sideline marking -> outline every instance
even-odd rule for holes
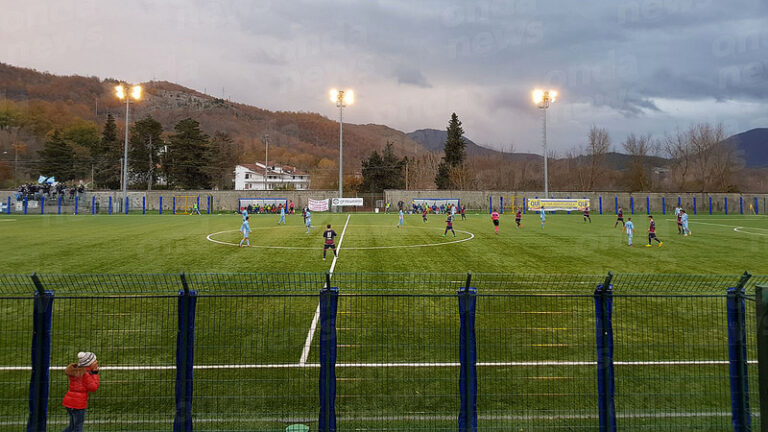
[[[434,362],[398,363],[394,362],[384,363],[356,363],[337,363],[336,368],[431,368],[460,367],[460,362]],[[230,364],[208,365],[193,365],[194,369],[204,370],[227,369],[281,369],[304,368],[320,368],[320,363],[308,363],[263,364]],[[597,366],[597,361],[523,361],[521,362],[478,362],[477,367],[530,367],[553,366]],[[615,361],[613,365],[620,366],[683,366],[730,365],[729,360],[670,360],[668,361]],[[176,370],[176,365],[153,365],[151,366],[104,366],[99,369],[118,371],[154,370]],[[0,366],[0,371],[32,371],[31,366]],[[51,366],[48,370],[64,370],[66,366]],[[747,364],[757,364],[758,360],[749,360]]]
[[[734,232],[743,233],[753,235],[768,236],[766,233],[761,233],[746,231],[742,230],[745,228],[752,230],[754,229],[759,230],[763,230],[768,231],[768,229],[764,228],[756,227],[749,227],[721,224],[702,222],[697,221],[695,224],[707,225],[714,226],[732,228]],[[665,219],[668,221],[675,221],[675,219]]]
[[[391,249],[414,248],[440,246],[454,244],[470,241],[476,236],[471,232],[455,229],[456,232],[467,234],[469,237],[462,239],[444,242],[411,245],[393,246],[373,246],[349,247],[345,250],[363,250],[386,249]],[[214,243],[229,246],[237,246],[239,244],[217,240],[211,237],[221,234],[231,232],[239,232],[239,230],[225,230],[206,235],[206,239]],[[259,249],[277,249],[300,250],[314,250],[318,248],[314,247],[303,247],[281,246],[260,246],[254,245],[254,248]],[[423,227],[419,229],[433,229],[442,230],[442,228],[432,227]]]
[[[320,304],[318,303],[303,349],[299,362],[299,365],[305,365],[310,352],[312,340],[317,327],[320,315]],[[332,274],[335,268],[342,244],[345,232],[351,215],[348,215],[343,229],[340,238],[329,272]]]

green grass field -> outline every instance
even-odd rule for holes
[[[747,269],[756,274],[768,274],[768,260],[763,259],[768,249],[768,219],[764,216],[693,216],[690,223],[693,236],[684,238],[676,234],[676,226],[671,216],[657,215],[658,236],[665,242],[662,248],[644,248],[648,223],[646,215],[635,215],[635,247],[629,248],[620,229],[614,229],[615,216],[592,216],[592,224],[585,224],[579,214],[551,214],[541,230],[537,214],[524,215],[522,229],[516,229],[512,215],[502,215],[500,234],[496,237],[488,214],[474,214],[456,222],[457,240],[473,239],[451,244],[453,237],[443,238],[444,216],[431,214],[428,223],[422,223],[420,216],[407,215],[404,229],[396,229],[396,215],[352,214],[344,231],[348,215],[314,214],[312,232],[306,235],[300,215],[289,215],[286,226],[277,226],[278,217],[270,215],[252,215],[251,249],[241,249],[208,241],[207,236],[213,233],[212,239],[233,244],[239,241],[240,216],[232,214],[194,216],[162,215],[1,216],[0,223],[4,252],[0,258],[2,273],[84,273],[265,272],[325,272],[331,263],[322,261],[322,231],[329,222],[339,234],[344,233],[336,272],[452,272],[601,274],[610,271],[628,273],[739,273]]]
[[[525,214],[522,229],[516,229],[511,215],[503,215],[498,237],[487,214],[472,214],[454,224],[458,236],[442,237],[445,217],[432,215],[425,225],[419,216],[407,216],[404,229],[396,229],[397,215],[314,214],[311,234],[306,234],[299,215],[288,216],[288,226],[277,226],[277,216],[252,215],[251,248],[236,248],[241,217],[233,214],[202,216],[141,215],[84,216],[1,216],[2,252],[0,273],[105,273],[326,272],[334,261],[322,259],[322,230],[328,222],[342,237],[335,273],[388,272],[392,275],[341,276],[338,320],[337,413],[340,431],[455,430],[458,407],[458,319],[455,286],[463,281],[462,272],[522,274],[499,277],[510,283],[493,285],[491,276],[477,276],[481,296],[477,313],[479,412],[482,429],[505,431],[596,430],[597,411],[595,319],[592,292],[607,272],[662,274],[655,277],[617,275],[614,316],[617,404],[620,431],[726,430],[730,427],[725,296],[713,290],[682,297],[620,296],[626,286],[647,286],[658,294],[675,294],[687,278],[663,274],[724,274],[722,287],[733,285],[742,271],[768,275],[768,218],[761,216],[692,216],[692,237],[679,237],[671,217],[657,216],[658,234],[665,246],[645,248],[646,215],[636,215],[635,247],[630,248],[612,216],[595,216],[586,225],[580,215],[551,214],[542,230],[537,215]],[[248,276],[190,277],[191,285],[201,291],[196,313],[194,429],[206,431],[282,431],[290,423],[304,423],[317,430],[318,331],[310,332],[323,277],[249,280]],[[103,364],[102,387],[92,399],[87,426],[89,430],[168,430],[173,418],[176,335],[176,292],[180,287],[174,277],[168,285],[163,278],[146,278],[143,290],[158,297],[108,296],[119,278],[55,287],[52,364],[61,368],[81,349],[94,350]],[[19,430],[25,422],[29,371],[1,368],[27,364],[31,338],[30,299],[0,299],[0,384],[5,389],[0,406],[0,430]],[[51,374],[49,428],[61,429],[67,415],[59,405],[67,386],[60,369]],[[757,411],[756,364],[750,364],[751,409]],[[754,328],[748,320],[749,359],[755,359]],[[747,302],[747,317],[754,317],[754,302]],[[445,274],[432,280],[418,275]],[[377,290],[364,290],[369,279]]]

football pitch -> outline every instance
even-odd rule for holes
[[[587,224],[579,213],[548,215],[543,229],[537,214],[524,215],[521,229],[515,227],[513,215],[503,215],[497,236],[488,214],[470,214],[454,223],[455,234],[444,237],[445,215],[406,216],[404,228],[397,228],[397,214],[314,214],[308,235],[299,215],[287,215],[287,225],[279,226],[275,215],[251,215],[251,248],[239,248],[241,216],[236,214],[202,215],[0,216],[3,245],[0,274],[93,274],[180,273],[230,273],[216,276],[190,276],[191,287],[199,290],[196,316],[194,401],[195,429],[210,431],[283,431],[289,423],[302,423],[317,431],[319,353],[318,296],[326,272],[339,273],[338,342],[336,412],[340,430],[391,431],[418,430],[455,431],[459,397],[459,321],[455,287],[463,284],[462,272],[508,274],[515,284],[493,286],[477,305],[478,413],[484,430],[596,430],[597,396],[594,288],[608,272],[658,274],[658,280],[669,280],[656,294],[675,294],[674,274],[727,275],[717,287],[733,286],[744,269],[759,275],[768,274],[768,218],[761,216],[692,216],[690,237],[679,236],[671,215],[655,215],[662,246],[646,247],[647,215],[631,215],[637,229],[632,248],[612,215],[594,215]],[[702,291],[701,296],[616,296],[614,306],[617,417],[622,430],[727,430],[731,422],[725,292]],[[102,387],[92,398],[85,427],[91,430],[166,430],[173,421],[178,276],[146,278],[153,296],[116,296],[92,291],[78,299],[77,283],[55,291],[49,426],[53,429],[64,427],[66,416],[59,404],[67,386],[61,369],[79,349],[94,350],[102,363]],[[0,379],[8,393],[0,407],[0,430],[17,430],[25,421],[29,375],[26,364],[31,342],[30,301],[1,301]],[[754,325],[747,320],[751,410],[757,411]],[[328,223],[338,234],[339,258],[322,260],[322,233]],[[300,273],[311,275],[253,281],[236,273]],[[747,302],[747,317],[754,317],[754,303]],[[480,296],[488,284],[478,275]],[[376,289],[365,290],[368,279]]]
[[[646,248],[648,221],[646,214],[631,215],[635,224],[634,246],[630,248],[620,228],[614,228],[614,215],[592,215],[592,223],[584,223],[581,214],[549,214],[542,230],[537,214],[524,214],[521,229],[516,229],[513,215],[501,215],[500,234],[495,236],[489,214],[471,214],[455,222],[456,236],[443,237],[445,215],[430,215],[424,224],[420,215],[406,215],[403,229],[397,229],[397,216],[392,214],[315,214],[312,218],[313,227],[307,235],[301,215],[287,215],[287,225],[277,226],[278,215],[251,215],[251,248],[239,248],[241,216],[234,214],[201,215],[100,215],[0,216],[0,230],[3,240],[0,267],[3,273],[127,273],[228,272],[324,272],[330,269],[331,262],[322,260],[322,233],[328,223],[343,239],[335,271],[340,272],[452,272],[602,274],[609,272],[643,273],[735,274],[748,270],[756,275],[768,273],[768,220],[766,216],[692,216],[690,225],[693,236],[679,237],[673,215],[656,215],[658,237],[664,242],[663,247]]]

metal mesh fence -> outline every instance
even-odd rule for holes
[[[294,423],[323,431],[318,415],[325,394],[319,379],[322,346],[332,342],[322,339],[318,292],[327,285],[339,287],[338,306],[333,324],[335,415],[338,430],[399,431],[409,430],[456,431],[459,408],[467,394],[460,385],[461,353],[467,347],[461,339],[458,291],[469,285],[478,289],[472,339],[476,345],[476,416],[483,430],[595,430],[601,417],[598,363],[600,352],[595,290],[607,276],[593,275],[358,273],[231,274],[40,275],[37,286],[29,276],[0,274],[0,430],[20,430],[28,422],[35,291],[43,289],[54,292],[47,419],[49,431],[63,428],[68,417],[60,402],[68,387],[64,367],[75,360],[78,351],[95,351],[101,364],[101,388],[91,397],[85,424],[89,430],[168,430],[178,418],[181,296],[196,295],[191,412],[195,431],[282,431]],[[739,285],[740,275],[617,275],[613,277],[612,314],[615,417],[619,431],[727,430],[732,426],[729,342],[726,289]],[[753,428],[760,426],[754,288],[768,279],[757,275],[744,284],[750,415]]]

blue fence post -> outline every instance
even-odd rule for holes
[[[489,195],[489,214],[492,213],[493,209],[492,197],[493,196]]]
[[[527,209],[527,199],[525,196],[523,199],[523,214],[525,214]]]
[[[335,398],[336,394],[336,375],[335,371],[337,348],[336,321],[338,306],[339,291],[337,287],[331,287],[330,274],[326,272],[326,284],[320,292],[319,300],[320,312],[320,329],[319,352],[320,365],[319,382],[319,393],[320,401],[319,424],[319,432],[336,432]]]
[[[666,215],[666,207],[665,198],[666,197],[662,196],[662,214]]]
[[[615,390],[613,355],[612,306],[613,301],[611,280],[613,276],[610,272],[603,284],[597,286],[594,295],[596,319],[597,373],[598,390],[599,432],[616,432],[616,417],[614,396]]]
[[[503,208],[504,210],[503,201],[503,196],[500,196],[500,202],[499,213],[502,214],[503,214]]]
[[[92,196],[92,200],[91,207],[92,215],[95,215],[95,196]]]
[[[618,214],[618,199],[616,195],[615,197],[614,204],[615,214]]]
[[[47,424],[50,361],[51,353],[51,333],[54,292],[45,290],[36,273],[31,278],[35,286],[33,334],[32,349],[32,371],[29,390],[29,416],[27,426],[27,432],[45,432]]]
[[[200,208],[200,199],[199,194],[196,199],[197,208],[198,212]]]
[[[161,195],[159,198],[159,214],[162,215],[163,213],[163,198]]]
[[[634,214],[634,197],[632,196],[630,196],[630,204],[631,214],[635,215]]]
[[[42,215],[44,214],[45,202],[45,196],[41,196],[40,203],[40,214]]]
[[[697,213],[696,196],[693,196],[693,206],[694,214],[698,214]]]
[[[173,432],[189,432],[193,431],[192,406],[195,327],[195,319],[197,292],[190,289],[183,271],[180,275],[183,289],[179,291],[178,306],[178,325],[176,359],[175,403],[176,409]]]
[[[727,216],[728,212],[728,199],[726,195],[724,198],[724,212]]]
[[[211,208],[212,196],[209,195],[207,198],[207,214],[211,214]]]
[[[128,215],[129,213],[129,207],[130,201],[129,203],[129,198],[127,195],[125,198],[125,214]]]
[[[468,273],[465,286],[458,291],[460,322],[460,338],[459,342],[460,368],[459,386],[460,398],[460,410],[458,420],[458,432],[476,432],[478,428],[477,401],[477,358],[475,325],[477,294],[477,289],[470,286],[472,273]]]
[[[728,325],[729,369],[732,411],[732,422],[734,432],[744,432],[751,431],[751,420],[749,404],[747,358],[745,311],[745,295],[744,286],[751,276],[748,272],[745,272],[737,287],[727,288],[727,321]]]
[[[146,196],[142,196],[142,215],[144,215],[146,211]]]
[[[712,198],[713,197],[709,196],[709,214],[712,215],[713,211],[713,207]]]
[[[173,197],[172,198],[172,214],[174,214],[175,216],[176,202],[175,196]]]
[[[739,198],[739,213],[743,215],[743,198],[741,195]]]
[[[23,210],[24,215],[27,215],[28,213],[28,197],[24,195]]]
[[[79,200],[79,196],[77,196],[75,197],[74,214],[76,215],[78,214]]]
[[[602,196],[600,196],[599,199],[599,214],[602,215],[603,213],[603,207],[602,200]]]
[[[758,197],[754,197],[754,210],[755,214],[759,214],[758,207]]]
[[[61,208],[62,198],[60,195],[58,198],[58,205],[57,214],[61,215]]]
[[[108,200],[108,214],[111,215],[112,213],[112,197],[110,196]]]
[[[649,214],[651,213],[650,206],[650,201],[648,195],[646,198],[646,210],[647,214]]]
[[[7,214],[11,215],[11,199],[10,195],[7,199],[7,206],[6,211],[7,209]]]
[[[682,207],[681,202],[681,198],[679,195],[678,198],[677,207]]]

